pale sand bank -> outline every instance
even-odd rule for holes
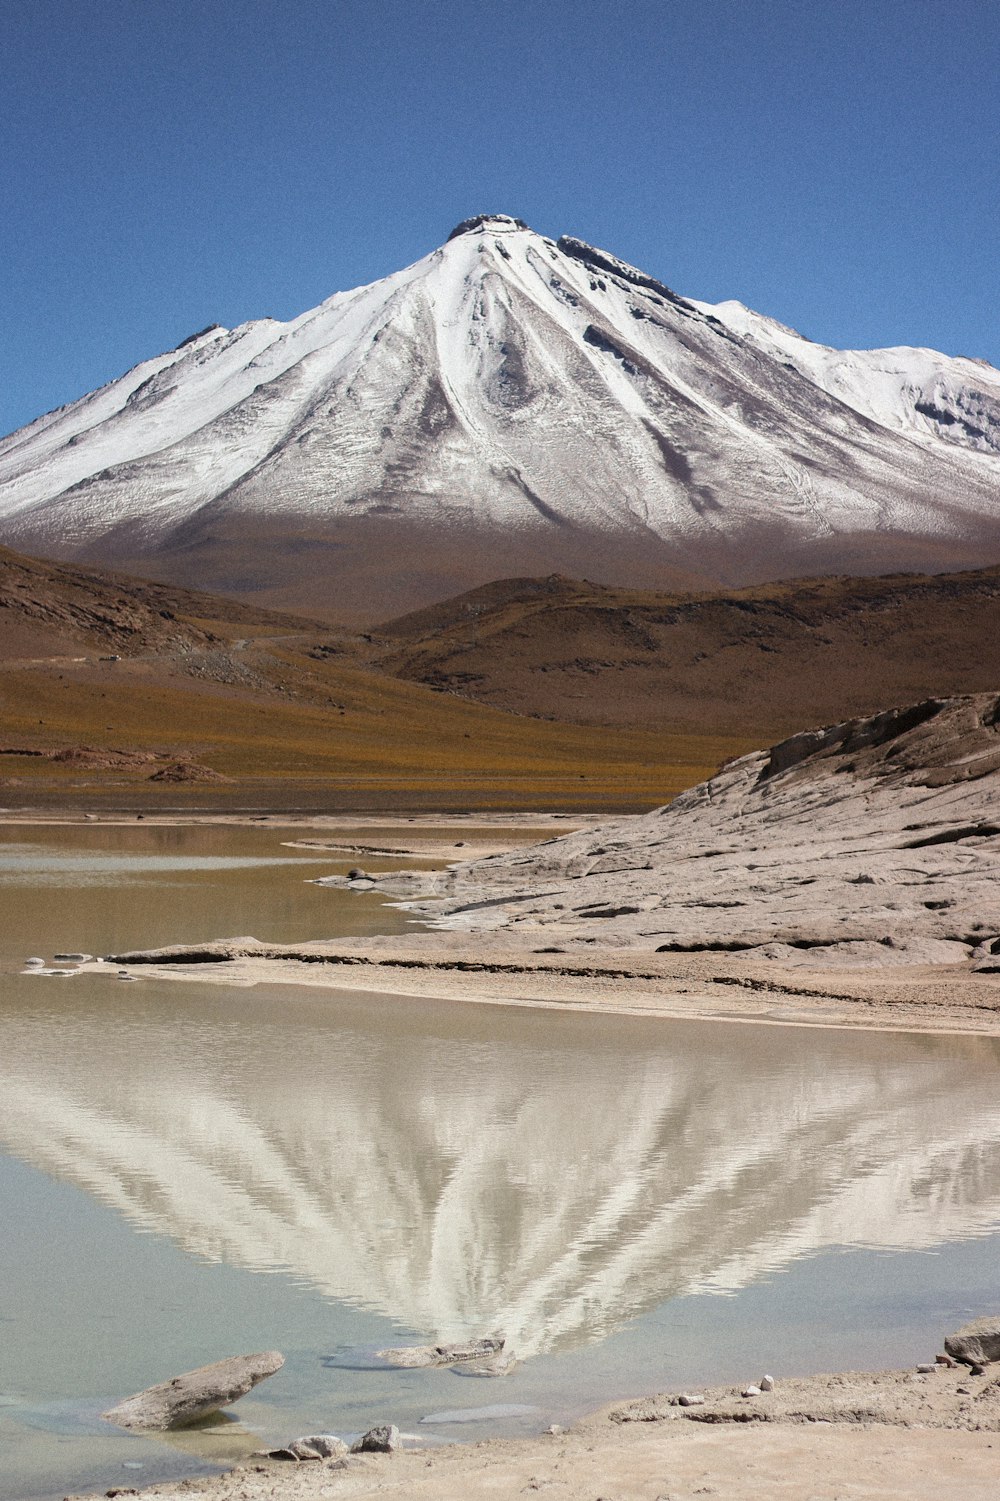
[[[115,965],[136,975],[239,986],[276,983],[483,1004],[536,1007],[644,1016],[925,1031],[1000,1034],[1000,976],[973,973],[968,965],[897,966],[890,969],[829,972],[794,970],[729,954],[663,954],[596,946],[586,954],[533,952],[512,935],[439,932],[287,945],[265,944],[246,938],[169,949],[133,951],[111,956]]]
[[[934,1501],[953,1490],[968,1501],[994,1501],[1000,1489],[1000,1388],[991,1374],[972,1378],[961,1368],[922,1376],[914,1372],[862,1373],[779,1381],[775,1393],[743,1401],[734,1387],[709,1389],[704,1408],[682,1409],[661,1398],[609,1408],[559,1433],[526,1440],[500,1440],[302,1465],[255,1460],[218,1477],[160,1485],[142,1494],[168,1501],[198,1493],[214,1501],[311,1501],[326,1498],[379,1496],[409,1501],[496,1501],[545,1494],[568,1501],[684,1501],[699,1495],[730,1501]]]

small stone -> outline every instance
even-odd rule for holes
[[[53,955],[54,962],[71,962],[82,963],[89,962],[93,956],[82,952],[76,953],[67,952],[65,953],[57,953]]]
[[[742,1390],[741,1395],[744,1399],[758,1396],[762,1394],[762,1389],[758,1386],[752,1384]]]
[[[773,1377],[766,1373],[761,1379],[759,1383],[760,1389],[762,1393],[770,1392],[774,1390],[775,1383]]]
[[[46,959],[36,956],[31,956],[24,961],[25,968],[42,968],[46,967]]]
[[[558,1436],[563,1434],[565,1430],[560,1424],[551,1424],[545,1431],[546,1434],[552,1436]]]
[[[137,981],[138,977],[132,975],[126,971],[119,971],[117,977],[121,981]]]
[[[964,1395],[971,1395],[971,1389],[963,1385],[956,1386],[956,1393]]]
[[[704,1395],[683,1393],[678,1398],[679,1406],[688,1407],[699,1405],[704,1405],[705,1401]]]
[[[936,1373],[939,1366],[935,1363],[918,1363],[916,1367],[917,1374],[927,1374]]]
[[[935,1358],[935,1364],[948,1368],[957,1368],[958,1363],[946,1354],[938,1354]]]
[[[393,1452],[401,1447],[400,1431],[395,1424],[383,1424],[372,1428],[351,1446],[351,1453],[384,1452]]]

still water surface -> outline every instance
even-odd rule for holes
[[[0,1265],[0,1496],[27,1497],[156,1481],[313,1431],[357,1432],[383,1418],[429,1439],[536,1430],[615,1396],[717,1380],[928,1359],[948,1327],[997,1303],[1000,1260],[1000,1044],[993,1040],[586,1016],[277,987],[238,988],[85,975],[66,980],[19,974],[23,957],[249,934],[273,941],[403,929],[407,918],[373,897],[305,884],[345,863],[285,848],[274,830],[152,827],[9,829],[0,841]],[[229,1353],[274,1346],[286,1353],[286,1368],[238,1404],[240,1422],[160,1441],[120,1435],[100,1422],[99,1411],[130,1391]],[[458,1338],[502,1330],[523,1364],[502,1382],[379,1368],[372,1353],[384,1344]],[[496,1402],[524,1410],[504,1418],[475,1415]]]

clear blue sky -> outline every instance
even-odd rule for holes
[[[84,393],[208,323],[295,315],[334,292],[394,271],[437,246],[457,221],[476,212],[511,212],[550,235],[572,232],[631,260],[686,294],[716,300],[734,296],[822,341],[849,347],[911,342],[1000,361],[1000,9],[995,0],[618,0],[39,0],[6,0],[0,24],[0,269],[0,433]]]

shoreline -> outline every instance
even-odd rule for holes
[[[739,952],[664,953],[603,944],[552,954],[532,947],[532,934],[477,933],[460,929],[424,929],[411,936],[290,945],[260,945],[254,954],[247,939],[229,939],[168,951],[129,951],[111,958],[115,963],[156,977],[244,986],[274,983],[393,996],[653,1018],[968,1035],[1000,1035],[1000,977],[973,973],[969,964],[894,965],[877,968],[817,968],[741,958]],[[35,810],[0,814],[0,826],[157,827],[236,827],[293,834],[280,845],[341,863],[353,859],[406,862],[469,860],[528,841],[602,823],[603,815],[477,814],[247,814],[184,812],[172,814],[68,814]],[[193,957],[210,948],[239,948],[227,962],[193,963]],[[367,842],[365,831],[380,831],[391,839]],[[549,928],[544,935],[549,949],[559,937]]]
[[[849,1494],[856,1501],[934,1501],[957,1482],[970,1501],[993,1501],[1000,1464],[1000,1381],[996,1375],[970,1376],[965,1367],[851,1373],[776,1380],[774,1391],[747,1398],[733,1385],[703,1389],[700,1406],[680,1406],[677,1393],[609,1405],[573,1424],[529,1438],[501,1438],[299,1463],[254,1457],[219,1475],[157,1484],[137,1494],[159,1501],[180,1501],[194,1493],[213,1501],[312,1501],[327,1497],[397,1497],[405,1501],[494,1501],[545,1492],[574,1501],[680,1501],[712,1493],[730,1501],[759,1501],[760,1496],[794,1501],[824,1501]],[[136,1494],[120,1487],[107,1494]]]
[[[80,968],[108,974],[111,965],[135,976],[242,987],[273,984],[397,997],[655,1019],[982,1036],[1000,1036],[1000,988],[995,977],[972,973],[968,965],[899,966],[883,970],[807,971],[725,955],[636,953],[634,949],[598,949],[586,955],[532,953],[519,943],[455,932],[430,933],[289,945],[264,944],[245,938],[151,950],[124,951]]]

